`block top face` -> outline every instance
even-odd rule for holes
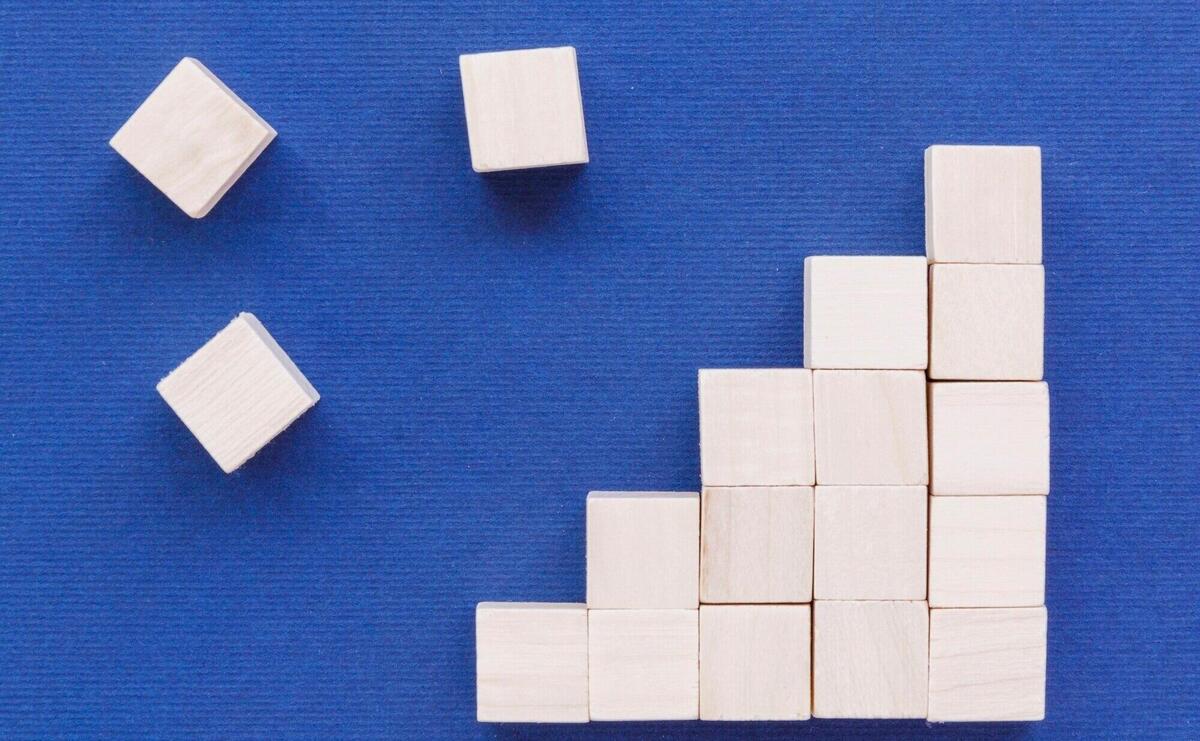
[[[473,170],[479,173],[586,163],[589,161],[575,49],[570,46],[461,55],[459,60]]]
[[[197,60],[184,57],[110,140],[110,145],[136,169],[193,219],[205,216],[276,135],[275,130]]]
[[[1022,607],[1041,606],[1044,602],[1047,498],[1042,496],[942,497],[930,497],[929,578],[929,602],[932,607]]]
[[[811,614],[809,605],[703,605],[700,609],[700,720],[729,721],[807,720],[811,714]]]
[[[671,609],[589,609],[588,621],[590,718],[596,721],[672,720],[693,720],[699,717],[699,611]]]
[[[815,499],[814,600],[924,600],[926,596],[927,569],[927,492],[924,486],[818,486]]]

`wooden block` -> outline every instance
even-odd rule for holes
[[[1043,374],[1044,270],[1041,265],[940,265],[930,267],[931,327],[929,375],[932,380],[1040,380]]]
[[[817,483],[823,485],[928,485],[927,428],[925,374],[914,371],[818,370],[814,372],[814,391]]]
[[[699,371],[701,464],[703,486],[811,486],[814,481],[812,372],[806,369],[722,369]]]
[[[859,369],[925,369],[928,361],[927,322],[927,262],[922,257],[843,257],[822,256],[806,258],[804,264],[804,366],[811,368]]]
[[[586,605],[567,603],[485,603],[478,604],[476,611],[477,713],[479,722],[579,723],[589,721],[588,670],[588,618]]]
[[[184,57],[110,140],[109,145],[189,216],[196,218],[204,217],[276,136],[276,131],[196,59]]]
[[[702,605],[699,613],[700,637],[700,720],[731,721],[806,720],[811,716],[811,618],[809,605]]]
[[[699,494],[694,492],[591,492],[587,499],[587,603],[590,608],[675,608],[694,609],[698,607],[699,533]]]
[[[926,252],[930,261],[940,263],[1016,263],[1037,264],[1042,262],[1041,152],[1036,146],[966,146],[934,145],[925,150],[925,186]]]
[[[1043,607],[1027,608],[967,609],[933,609],[930,616],[929,720],[935,722],[958,721],[1035,721],[1044,719],[1047,641],[1047,610]]]
[[[318,393],[253,314],[241,313],[224,329],[157,384],[157,391],[225,472],[229,473],[239,467],[319,400]]]
[[[812,599],[813,494],[812,487],[710,487],[703,490],[702,501],[700,600],[707,603],[802,603]]]
[[[887,487],[819,486],[816,490],[816,515],[813,595],[816,600],[924,600],[926,596],[927,506],[926,488],[921,486]]]
[[[570,46],[461,55],[459,59],[472,163],[476,173],[585,163],[589,161],[575,49]]]
[[[589,611],[589,658],[590,716],[592,720],[692,720],[698,718],[698,610],[593,610]]]
[[[997,497],[930,497],[929,600],[933,607],[1008,607],[1041,606],[1044,601],[1046,522],[1046,498],[1041,496],[1001,496]]]
[[[927,707],[928,611],[925,601],[818,601],[814,603],[813,628],[813,716],[820,718],[925,718]]]
[[[1046,495],[1049,491],[1050,463],[1048,386],[1043,382],[976,382],[972,383],[932,383],[929,389],[931,465],[931,495]]]

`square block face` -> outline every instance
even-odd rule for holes
[[[811,714],[810,672],[811,664],[811,618],[809,605],[703,605],[700,609],[700,719],[727,721],[807,720]]]
[[[715,487],[705,489],[702,496],[700,600],[707,603],[802,603],[812,599],[813,493],[812,487]]]
[[[157,391],[226,473],[235,470],[319,400],[319,395],[253,314],[243,313],[157,384]]]
[[[941,380],[1041,380],[1043,373],[1044,313],[1044,268],[1040,265],[934,265],[930,269],[931,327],[929,377]]]
[[[813,681],[813,716],[821,718],[925,718],[927,708],[928,610],[925,602],[849,601],[814,602]]]
[[[699,497],[698,493],[652,492],[591,492],[587,500],[587,603],[590,608],[671,608],[694,609],[698,606],[699,534]]]
[[[814,387],[817,483],[821,485],[902,485],[925,486],[928,482],[928,461],[925,374],[914,371],[853,371],[819,370],[814,372]]]
[[[701,463],[703,486],[812,486],[814,479],[812,371],[804,369],[728,369],[724,370],[700,370],[699,375]]]
[[[1008,607],[1041,606],[1044,601],[1046,527],[1046,498],[1039,496],[1003,497],[930,497],[929,603],[935,607]]]
[[[185,57],[167,76],[112,138],[109,145],[189,216],[199,218],[207,214],[216,203],[276,136],[276,131],[197,60]]]
[[[1042,382],[980,382],[976,383],[932,383],[929,388],[931,451],[931,495],[1046,495],[1049,491],[1050,462],[1048,385]]]
[[[592,720],[693,720],[698,718],[699,675],[698,664],[698,610],[594,610],[589,610],[589,656],[590,716]]]
[[[1044,719],[1047,640],[1047,613],[1044,607],[1028,608],[976,609],[933,609],[930,616],[929,720],[935,722],[960,721],[1035,721]]]
[[[816,490],[816,516],[814,570],[814,598],[818,600],[924,600],[926,596],[927,506],[926,488],[918,486],[900,487],[873,486],[867,487],[819,486]]]
[[[936,145],[928,148],[925,153],[926,252],[930,261],[940,263],[1012,263],[1039,264],[1042,260],[1041,153],[1037,146],[962,146]]]
[[[477,712],[479,722],[517,722],[582,723],[589,721],[588,696],[588,619],[586,605],[566,603],[479,603],[476,612]]]
[[[588,163],[588,154],[575,48],[560,47],[461,55],[460,67],[473,168],[477,172],[485,172]]]
[[[807,257],[804,263],[804,366],[811,368],[859,369],[925,369],[928,361],[927,323],[927,263],[922,257]]]

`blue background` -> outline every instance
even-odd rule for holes
[[[107,736],[502,738],[900,736],[960,737],[1195,736],[1200,732],[1200,566],[1200,403],[1200,12],[1193,3],[909,4],[889,10],[830,1],[809,4],[440,2],[378,5],[173,2],[0,6],[0,737]],[[474,723],[473,606],[479,600],[580,600],[584,594],[583,503],[589,488],[695,489],[698,484],[696,368],[801,364],[802,257],[811,254],[922,254],[922,149],[932,142],[1033,143],[1043,146],[1047,305],[1046,367],[1054,404],[1047,603],[1051,614],[1047,721],[1039,724],[929,729],[922,723],[692,724],[490,727]],[[190,221],[109,149],[105,142],[182,55],[196,55],[280,131],[279,138],[206,219]],[[224,476],[153,391],[157,381],[242,309],[255,312],[324,395],[319,405],[235,475]],[[578,47],[592,164],[582,168],[481,178],[470,170],[456,55],[462,52],[561,44]]]

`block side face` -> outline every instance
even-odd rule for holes
[[[732,721],[806,720],[811,716],[810,657],[811,622],[810,609],[808,605],[720,606],[704,605],[700,609],[700,720]]]
[[[813,595],[817,600],[922,600],[926,598],[927,498],[926,487],[847,487],[821,486],[816,488],[816,516]]]
[[[1046,498],[1039,496],[1002,496],[998,497],[930,497],[929,600],[932,607],[1016,607],[1041,606],[1044,602],[1046,523]]]
[[[689,496],[627,498],[589,495],[587,502],[587,602],[590,608],[695,609],[699,602],[699,496],[693,493]]]
[[[881,485],[924,486],[928,484],[928,425],[926,413],[926,383],[924,374],[916,371],[860,371],[816,370],[814,374],[815,443],[817,484],[822,485]]]
[[[699,639],[698,610],[594,610],[589,610],[589,662],[590,716],[592,720],[693,720],[698,718],[699,678]]]
[[[811,487],[751,487],[719,488],[705,488],[702,499],[702,514],[700,567],[701,601],[707,603],[805,603],[812,599],[813,491]]]

